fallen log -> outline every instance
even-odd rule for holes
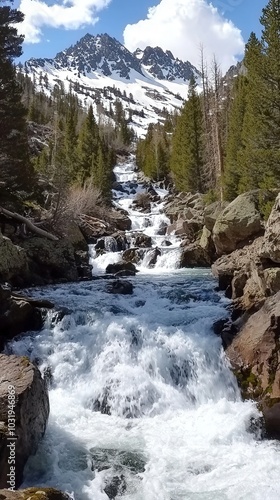
[[[10,211],[2,207],[0,207],[0,213],[2,213],[8,217],[9,217],[25,224],[28,229],[32,232],[53,241],[57,241],[60,239],[59,238],[48,232],[40,228],[33,224],[30,220],[23,216],[17,213],[13,212]]]

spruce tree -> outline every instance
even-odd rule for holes
[[[201,102],[196,90],[196,83],[193,77],[189,84],[188,99],[184,106],[181,116],[178,119],[173,139],[171,159],[171,169],[174,175],[176,187],[180,190],[193,192],[202,191],[203,181],[203,117],[202,113]]]
[[[23,18],[23,14],[16,9],[6,6],[1,6],[0,9],[0,148],[1,170],[1,180],[4,181],[7,188],[12,191],[19,191],[23,193],[32,193],[34,186],[34,172],[30,162],[27,133],[26,116],[26,111],[21,101],[21,89],[16,79],[16,73],[13,64],[13,59],[20,56],[22,52],[21,45],[24,37],[18,35],[14,24],[22,22]]]
[[[89,109],[85,120],[80,131],[78,141],[78,151],[79,163],[78,167],[77,176],[82,185],[88,177],[92,177],[94,171],[96,167],[99,143],[100,140],[98,128],[93,112],[92,104]]]

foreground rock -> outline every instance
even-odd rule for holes
[[[251,398],[259,402],[265,418],[267,432],[270,437],[280,438],[280,328],[280,292],[266,300],[262,308],[250,317],[227,349],[226,352],[234,370],[240,385],[244,398]]]
[[[0,364],[1,368],[0,381],[0,488],[8,488],[14,485],[17,487],[21,484],[23,476],[23,470],[26,462],[30,455],[35,454],[40,440],[43,436],[45,431],[49,412],[49,403],[47,390],[45,382],[42,378],[39,369],[31,363],[27,357],[19,357],[14,355],[8,356],[0,353]],[[14,457],[15,463],[14,476],[7,476],[11,471],[8,461],[10,457]],[[14,441],[8,438],[12,437],[16,437]],[[9,478],[14,483],[8,483]]]
[[[29,488],[22,490],[14,491],[10,491],[7,489],[0,490],[0,500],[70,500],[70,497],[66,494],[52,488],[47,488],[35,487],[33,488]]]

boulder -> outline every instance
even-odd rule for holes
[[[23,476],[23,470],[26,462],[29,456],[36,453],[39,442],[43,436],[45,431],[49,413],[49,403],[47,390],[45,381],[42,378],[39,369],[31,363],[27,357],[19,357],[14,355],[8,356],[0,353],[0,364],[1,368],[0,381],[0,488],[8,488],[14,485],[7,481],[12,480],[12,476],[7,475],[12,472],[9,458],[13,458],[15,462],[14,466],[16,474],[14,479],[16,488],[21,484]]]
[[[181,268],[206,267],[210,267],[211,263],[210,257],[204,249],[197,243],[190,243],[192,244],[182,247],[182,252],[180,260],[180,264],[179,267]]]
[[[107,290],[110,293],[115,294],[119,294],[128,295],[133,293],[133,285],[129,281],[123,280],[117,280],[112,282],[108,285]]]
[[[123,252],[122,257],[123,261],[127,262],[131,262],[134,264],[138,264],[141,260],[143,258],[143,254],[144,250],[143,249],[141,250],[137,248],[129,248]]]
[[[157,247],[148,251],[145,256],[145,260],[143,263],[145,267],[150,268],[154,267],[157,261],[157,259],[160,255],[161,257],[161,252]]]
[[[220,255],[229,253],[235,250],[238,245],[243,245],[249,242],[251,238],[261,234],[263,231],[262,217],[258,209],[258,200],[259,191],[250,191],[239,196],[228,205],[220,214],[217,219],[213,228],[213,239],[217,254]]]
[[[212,274],[219,279],[219,287],[221,290],[225,290],[230,287],[234,276],[238,273],[247,273],[249,278],[252,265],[260,267],[261,263],[259,256],[260,251],[263,244],[263,236],[255,239],[251,245],[246,245],[242,248],[236,250],[229,255],[225,255],[216,260],[212,266]]]
[[[124,210],[117,210],[115,209],[110,211],[110,222],[115,229],[115,230],[126,231],[130,230],[132,224],[127,212]]]
[[[53,488],[37,487],[28,488],[23,490],[12,491],[7,489],[0,490],[0,500],[70,500],[70,497],[65,493],[59,491]]]
[[[25,280],[28,273],[28,261],[26,253],[24,249],[20,247],[13,244],[9,238],[3,236],[0,231],[0,281],[8,281],[16,286],[22,286],[25,284]]]
[[[106,274],[115,274],[121,271],[127,271],[130,276],[132,272],[134,276],[136,274],[137,270],[134,264],[130,262],[121,261],[113,264],[109,264],[106,268]]]
[[[273,296],[268,298],[261,309],[251,316],[243,326],[238,334],[233,340],[230,346],[226,349],[226,353],[230,361],[238,380],[242,393],[245,398],[252,398],[260,402],[260,406],[264,413],[267,431],[269,436],[280,438],[280,368],[280,291]]]
[[[280,263],[280,194],[278,194],[274,205],[270,215],[266,224],[265,231],[263,247],[259,255],[264,259],[269,259],[276,264]]]
[[[140,248],[150,248],[152,245],[152,238],[149,236],[143,233],[139,233],[135,232],[136,233],[131,233],[130,237],[132,242],[133,246]]]
[[[219,216],[228,205],[228,202],[220,202],[218,201],[206,206],[204,210],[204,224],[206,228],[210,231],[212,231],[216,221]]]
[[[73,245],[68,240],[63,239],[56,241],[52,241],[45,238],[37,237],[32,237],[22,242],[21,245],[24,249],[28,258],[31,275],[30,279],[32,279],[34,283],[42,284],[49,283],[60,280],[71,281],[78,281],[78,272],[77,270]]]
[[[192,229],[191,229],[187,220],[179,219],[178,220],[167,227],[166,234],[169,235],[173,234],[179,236],[186,236],[190,239],[193,239],[194,235]]]
[[[32,299],[16,294],[12,294],[11,288],[6,285],[0,285],[0,350],[3,348],[5,341],[12,338],[16,335],[23,332],[42,328],[43,324],[43,315],[41,309],[46,309],[53,308],[54,304],[46,300],[40,300]]]

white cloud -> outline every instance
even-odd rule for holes
[[[21,0],[19,8],[26,16],[20,27],[20,32],[24,34],[26,43],[37,43],[41,40],[43,27],[48,27],[70,29],[77,29],[89,24],[93,25],[98,21],[97,12],[108,6],[111,0],[69,0],[57,1],[49,5],[44,1],[38,0]]]
[[[159,5],[150,8],[146,19],[132,25],[127,25],[124,31],[124,42],[127,48],[132,51],[139,47],[143,49],[148,45],[161,47],[165,50],[170,49],[175,56],[185,61],[188,60],[199,68],[200,62],[200,48],[202,44],[207,60],[212,60],[214,53],[223,72],[236,62],[236,56],[243,54],[244,42],[240,30],[230,21],[221,14],[206,0],[161,0]]]

